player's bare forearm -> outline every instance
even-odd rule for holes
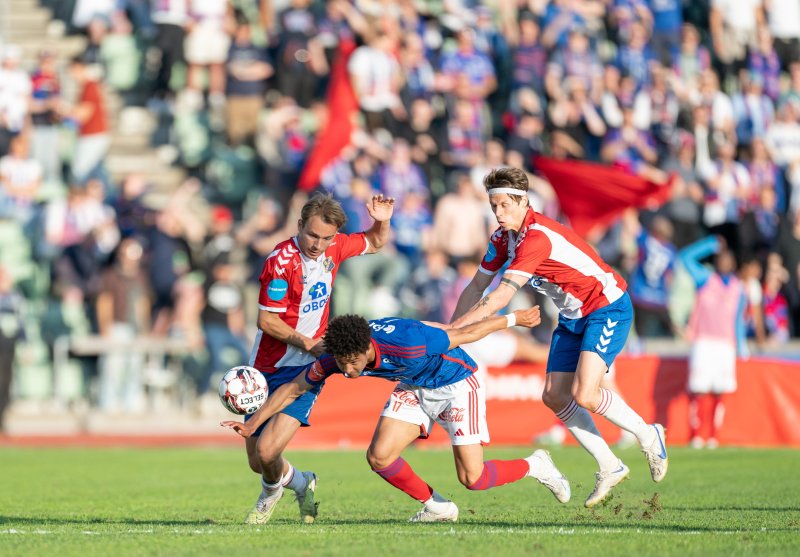
[[[451,325],[457,328],[486,319],[496,313],[502,308],[505,307],[519,288],[519,284],[508,282],[504,278],[500,285],[493,291],[484,296],[463,315],[458,319],[452,322]],[[509,285],[513,283],[513,287]]]
[[[260,310],[258,317],[258,326],[261,331],[275,339],[285,343],[310,352],[321,339],[315,339],[305,336],[284,322],[277,313],[271,312],[264,310]]]
[[[447,331],[448,336],[450,340],[450,350],[461,345],[477,341],[496,331],[515,325],[522,326],[530,328],[538,325],[541,321],[540,310],[538,306],[534,307],[515,311],[511,320],[506,316],[496,316],[468,325]]]
[[[390,221],[385,221],[381,222],[375,221],[370,229],[365,234],[369,242],[370,246],[367,253],[373,253],[378,251],[383,247],[384,247],[388,240],[390,229]]]
[[[461,320],[459,319],[478,304],[484,291],[489,285],[493,279],[493,275],[486,274],[479,271],[475,275],[460,296],[455,310],[451,319],[451,324],[455,324]]]

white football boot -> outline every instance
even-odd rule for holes
[[[566,503],[570,500],[571,494],[570,484],[566,477],[557,469],[548,451],[540,449],[525,459],[529,464],[530,469],[528,474],[550,490],[559,502]]]
[[[268,522],[278,502],[283,495],[284,489],[281,485],[278,489],[268,496],[264,496],[263,491],[253,508],[248,514],[245,519],[245,524],[264,524]]]
[[[668,465],[668,459],[666,447],[665,428],[660,424],[653,424],[656,435],[649,447],[642,447],[642,451],[647,459],[650,469],[651,477],[654,482],[661,482],[667,473]]]
[[[594,489],[585,502],[585,507],[592,507],[603,501],[608,495],[611,489],[626,479],[630,472],[629,468],[619,460],[619,466],[616,470],[608,471],[603,471],[595,473],[596,479],[596,483]]]
[[[459,511],[457,506],[451,501],[450,501],[445,504],[442,504],[443,508],[439,510],[433,510],[427,504],[413,516],[409,520],[409,522],[457,522]]]

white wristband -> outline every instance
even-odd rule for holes
[[[513,312],[506,315],[506,322],[507,322],[506,326],[507,328],[514,327],[516,324],[516,316]]]

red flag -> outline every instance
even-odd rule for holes
[[[348,40],[340,43],[336,59],[332,66],[328,91],[328,99],[329,117],[324,129],[318,134],[315,144],[306,162],[298,182],[298,189],[309,192],[318,186],[321,174],[327,164],[338,156],[341,151],[349,144],[353,128],[352,116],[358,109],[358,102],[349,79],[347,67],[350,56],[355,49],[355,42]]]
[[[535,167],[550,182],[558,198],[563,212],[569,219],[571,227],[580,235],[586,237],[595,227],[607,227],[629,207],[641,207],[664,204],[670,196],[672,178],[665,184],[658,184],[615,167],[574,160],[557,160],[539,156],[535,160]]]

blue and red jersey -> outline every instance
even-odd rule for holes
[[[371,341],[376,354],[374,363],[363,370],[361,375],[378,377],[420,387],[434,389],[456,383],[472,375],[477,370],[477,364],[465,351],[458,347],[449,349],[450,339],[444,330],[426,325],[420,321],[395,317],[389,317],[369,321],[372,330]],[[312,385],[320,384],[329,376],[341,372],[333,356],[324,354],[307,370],[305,380]]]

